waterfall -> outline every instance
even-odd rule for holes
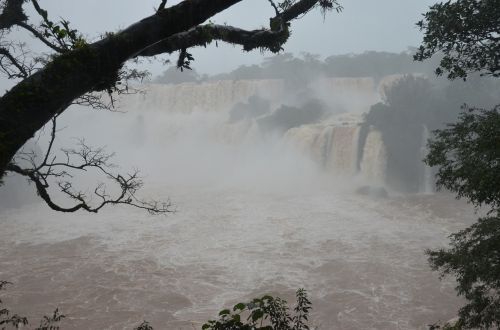
[[[153,84],[147,85],[143,93],[132,95],[128,95],[123,99],[123,103],[126,103],[127,108],[136,110],[151,109],[158,111],[188,113],[200,111],[203,112],[217,112],[229,110],[233,105],[239,102],[245,101],[251,96],[257,94],[265,98],[273,100],[282,99],[285,91],[284,82],[278,79],[269,79],[267,80],[240,80],[236,81],[228,80],[200,83],[186,83],[171,85]]]
[[[384,145],[381,132],[377,131],[371,128],[367,136],[363,151],[363,154],[360,166],[361,173],[364,178],[379,183],[384,183],[386,177],[387,159],[387,153],[385,145]]]
[[[421,182],[420,192],[424,194],[430,194],[434,193],[434,186],[433,171],[431,167],[424,163],[423,163],[423,176]],[[427,142],[430,136],[429,131],[426,125],[423,125],[421,147],[421,159],[425,158],[429,152],[428,145],[427,147]]]
[[[315,125],[305,125],[295,128],[293,128],[287,131],[284,136],[285,141],[289,142],[300,151],[309,156],[324,168],[328,160],[329,145],[332,134],[331,133],[332,127],[317,124]]]
[[[331,132],[330,143],[326,164],[326,168],[331,172],[338,174],[345,174],[354,175],[357,170],[356,162],[357,160],[357,151],[359,135],[359,126],[338,126],[333,128]]]
[[[337,116],[328,123],[311,125],[303,125],[299,127],[290,129],[285,135],[285,139],[291,142],[301,150],[309,155],[328,172],[337,175],[354,175],[357,171],[357,166],[358,144],[360,129],[359,125],[360,117],[352,115]]]
[[[320,98],[326,101],[331,108],[342,112],[361,113],[369,111],[371,105],[380,102],[380,96],[378,92],[373,78],[361,77],[359,78],[322,78],[312,83],[311,87]]]
[[[142,92],[135,95],[126,95],[120,101],[128,110],[151,109],[159,111],[189,113],[199,111],[226,111],[239,102],[246,102],[250,96],[257,94],[263,98],[270,100],[273,107],[286,103],[296,95],[292,92],[286,90],[285,82],[280,79],[264,79],[260,80],[231,80],[211,81],[202,83],[160,84],[150,84],[145,87]],[[333,109],[343,112],[360,113],[368,111],[370,106],[380,101],[380,95],[373,78],[359,77],[361,78],[324,78],[318,79],[308,85],[311,98],[318,98],[325,102]]]
[[[201,136],[226,145],[240,145],[257,141],[264,138],[254,117],[234,122],[229,121],[229,110],[238,102],[247,102],[251,96],[256,95],[271,102],[271,109],[275,109],[288,102],[300,101],[286,89],[285,81],[277,79],[259,80],[217,81],[201,83],[187,83],[172,85],[150,84],[145,93],[126,97],[126,110],[143,112],[145,110],[158,112],[158,117],[148,130],[157,143],[192,136]],[[380,101],[380,84],[377,86],[373,78],[323,78],[311,83],[307,91],[312,99],[317,98],[326,103],[329,112],[320,122],[292,128],[284,133],[283,139],[289,142],[311,158],[325,171],[337,176],[344,175],[353,176],[360,172],[364,178],[383,184],[386,176],[386,151],[380,132],[372,130],[368,132],[364,143],[360,143],[360,124],[364,121],[361,114],[369,110],[371,105]]]

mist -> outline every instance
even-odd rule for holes
[[[443,246],[445,236],[469,223],[473,210],[445,193],[435,194],[432,171],[422,163],[427,133],[455,117],[462,97],[494,101],[495,84],[476,95],[470,83],[443,84],[426,75],[426,67],[411,75],[405,72],[416,69],[410,60],[406,69],[387,67],[384,72],[355,72],[352,77],[332,76],[326,67],[338,68],[338,61],[347,65],[343,57],[313,63],[287,55],[269,61],[244,71],[249,76],[268,74],[258,79],[248,79],[237,69],[239,78],[206,77],[201,80],[141,85],[141,92],[119,98],[120,112],[98,112],[77,106],[60,117],[56,148],[74,145],[83,136],[86,143],[117,153],[112,161],[126,172],[139,168],[145,185],[140,196],[171,201],[173,213],[161,218],[123,207],[107,209],[96,215],[78,214],[66,216],[24,197],[32,195],[32,187],[22,186],[15,202],[3,200],[2,265],[10,264],[2,274],[16,282],[8,297],[17,308],[38,315],[42,300],[63,309],[70,316],[66,322],[74,328],[97,327],[131,327],[143,317],[155,324],[181,328],[200,325],[220,308],[264,292],[290,297],[296,287],[307,287],[316,306],[313,313],[315,322],[347,329],[372,328],[422,328],[429,319],[450,319],[461,302],[454,294],[452,281],[440,282],[428,269],[423,252],[426,248]],[[72,182],[88,194],[103,178],[92,172],[75,175]],[[48,130],[25,148],[46,149]],[[382,56],[395,63],[388,54],[350,56],[353,62]],[[26,271],[42,262],[46,267],[26,276]],[[30,261],[17,265],[11,264],[18,254]],[[299,80],[286,64],[291,62],[304,79]],[[63,204],[71,202],[62,195],[56,195]],[[93,310],[107,308],[106,316]],[[120,316],[123,310],[129,311],[127,319]],[[68,300],[68,289],[76,293]],[[8,180],[7,188],[17,184]]]
[[[93,214],[82,212],[67,214],[49,209],[25,179],[9,175],[0,189],[0,278],[14,283],[2,298],[11,308],[36,320],[58,307],[67,316],[61,328],[84,329],[132,329],[145,319],[158,329],[196,329],[222,309],[267,293],[292,300],[296,288],[306,288],[313,303],[312,329],[424,329],[433,322],[453,319],[464,300],[456,296],[453,279],[440,279],[428,266],[425,249],[446,247],[448,235],[472,224],[477,210],[446,191],[436,191],[435,170],[421,161],[428,153],[427,141],[434,131],[457,119],[463,102],[486,107],[499,103],[497,81],[472,77],[466,82],[451,82],[433,75],[439,57],[420,64],[412,59],[420,37],[413,24],[431,2],[391,1],[369,4],[356,1],[344,4],[344,13],[324,19],[318,12],[300,21],[286,51],[273,56],[255,51],[247,54],[226,45],[211,49],[195,49],[193,69],[181,71],[165,59],[137,66],[151,70],[151,78],[134,84],[135,93],[117,96],[115,112],[74,105],[58,117],[56,138],[52,147],[59,159],[65,159],[64,149],[75,148],[83,138],[86,145],[101,147],[113,156],[110,172],[131,173],[137,170],[144,185],[136,194],[141,198],[168,202],[173,212],[155,217],[142,210],[118,204]],[[98,31],[119,28],[146,15],[157,2],[123,2],[124,11],[108,20],[104,17],[118,2],[58,3],[47,1],[48,10],[75,17],[75,24],[96,39]],[[103,182],[111,195],[121,192],[110,177],[98,172],[68,169],[74,189],[90,197],[93,206],[100,201],[95,188]],[[260,7],[249,1],[214,19],[218,23],[241,20],[244,27],[267,24],[253,20]],[[22,148],[39,162],[50,144],[50,124]],[[76,201],[57,191],[52,197],[66,207]],[[98,7],[95,27],[85,18]],[[345,25],[354,20],[364,24],[350,28]],[[340,25],[345,26],[345,33],[333,33]],[[49,183],[57,188],[57,178]]]

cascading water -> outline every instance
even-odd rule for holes
[[[356,174],[357,169],[356,167],[358,142],[359,136],[359,126],[342,126],[333,128],[328,159],[326,166],[329,171],[335,173],[352,175]]]
[[[420,192],[424,194],[430,194],[434,193],[434,176],[432,168],[426,164],[422,162],[423,168],[423,175],[421,183],[421,187]],[[428,155],[429,151],[427,143],[430,136],[429,131],[426,125],[423,125],[422,134],[421,158],[422,160]]]
[[[267,99],[282,99],[285,93],[285,86],[283,80],[271,79],[267,80],[245,80],[233,81],[229,80],[209,82],[199,84],[195,83],[185,83],[174,85],[149,84],[143,93],[133,95],[126,98],[126,105],[127,109],[154,109],[169,112],[176,112],[187,113],[199,111],[226,111],[232,106],[238,102],[247,100],[250,96],[258,94]]]
[[[306,125],[291,129],[285,134],[285,140],[291,141],[301,150],[307,153],[321,165],[325,171],[334,175],[355,175],[357,171],[358,142],[360,129],[359,124],[360,118],[356,116],[351,115],[348,119],[345,115],[337,118],[328,124]]]
[[[386,174],[387,152],[380,132],[371,128],[360,142],[360,114],[329,115],[318,122],[293,127],[277,136],[263,134],[254,118],[230,123],[228,111],[234,103],[246,101],[254,92],[267,97],[279,106],[285,94],[282,81],[242,82],[151,86],[149,94],[133,96],[125,101],[127,114],[68,111],[60,119],[62,125],[72,129],[61,132],[58,140],[70,141],[73,136],[85,136],[89,128],[79,123],[93,122],[93,130],[86,143],[99,146],[105,140],[110,150],[116,151],[124,170],[137,165],[145,175],[145,189],[140,194],[162,200],[170,198],[178,212],[167,217],[151,217],[140,210],[120,207],[106,209],[96,215],[77,213],[70,216],[52,211],[43,205],[33,205],[14,210],[0,209],[0,279],[15,282],[1,298],[14,311],[37,319],[57,307],[67,316],[62,326],[69,329],[133,329],[144,319],[157,329],[192,329],[217,316],[217,311],[268,293],[292,300],[295,289],[305,286],[313,303],[311,322],[326,329],[425,329],[428,322],[451,319],[462,302],[455,294],[452,282],[441,282],[429,269],[423,250],[442,246],[444,237],[460,228],[471,218],[468,207],[444,196],[410,196],[375,199],[353,193],[351,178],[358,170],[369,180],[383,182]],[[346,95],[359,89],[365,97],[376,99],[371,79],[335,79],[333,86],[343,85]],[[347,185],[335,184],[332,173],[345,177]],[[357,101],[355,108],[363,108],[366,104]]]
[[[378,184],[383,184],[385,180],[387,164],[387,152],[380,132],[371,128],[367,136],[363,150],[363,154],[360,166],[360,170],[363,177]]]
[[[284,135],[284,139],[293,141],[294,145],[307,154],[329,173],[336,175],[355,175],[358,171],[358,149],[361,118],[359,114],[369,110],[370,105],[381,100],[373,78],[323,78],[311,83],[309,87],[316,94],[311,97],[318,97],[335,110],[350,111],[344,114],[328,117],[321,123],[304,125],[288,130]],[[285,85],[282,80],[253,80],[251,81],[221,81],[198,84],[190,83],[175,85],[150,85],[146,94],[133,97],[127,101],[127,109],[156,109],[172,113],[194,113],[219,112],[220,124],[213,126],[213,133],[219,140],[229,144],[241,143],[253,139],[260,139],[258,127],[253,119],[230,123],[223,119],[229,109],[239,102],[246,102],[253,94],[269,100],[275,108],[286,98]],[[371,133],[362,151],[363,155],[361,163],[361,173],[368,179],[383,183],[385,175],[384,162],[385,152],[377,133]],[[177,128],[163,129],[169,136],[177,134]],[[397,78],[390,77],[389,82]],[[164,132],[159,136],[165,136]]]

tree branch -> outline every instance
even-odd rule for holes
[[[0,48],[0,66],[1,66],[3,70],[9,77],[10,78],[27,78],[29,75],[25,67],[20,63],[17,60],[9,51],[8,49],[1,47]],[[15,74],[11,74],[7,68],[2,64],[2,60],[1,56],[3,56],[7,58],[11,63],[14,66],[18,69],[19,73]]]
[[[160,5],[157,11],[158,12],[164,9],[165,9],[167,1],[168,0],[162,0]]]
[[[272,31],[264,29],[249,31],[234,27],[225,25],[218,25],[208,24],[199,26],[185,32],[179,33],[152,46],[147,48],[137,55],[147,57],[167,53],[172,53],[176,51],[197,46],[205,46],[215,40],[219,40],[229,43],[242,45],[245,51],[250,51],[257,48],[266,48],[276,52],[280,50],[284,40],[281,43],[279,37],[283,35],[283,31]]]
[[[276,16],[280,15],[279,14],[279,11],[277,6],[276,5],[273,0],[268,0],[268,1],[273,8],[275,12]]]
[[[306,13],[319,3],[322,1],[320,0],[302,0],[297,2],[281,13],[280,17],[284,22],[288,22],[294,19],[295,19],[301,15]]]
[[[3,9],[0,15],[0,29],[9,29],[18,23],[27,21],[28,17],[25,14],[22,7],[26,0],[5,0],[4,4],[2,8]]]
[[[65,51],[66,50],[55,45],[45,38],[44,39],[43,35],[34,28],[28,24],[24,22],[21,21],[16,23],[16,25],[25,29],[31,33],[31,34],[42,42],[47,46],[55,51],[59,53],[61,53]]]
[[[52,155],[52,149],[56,134],[56,121],[54,117],[48,147],[44,157],[40,164],[36,166],[36,156],[33,152],[21,154],[28,157],[23,159],[32,164],[32,168],[24,168],[12,162],[6,167],[8,171],[24,176],[34,183],[38,194],[51,209],[61,212],[75,212],[79,210],[96,213],[107,205],[123,204],[146,210],[151,214],[163,214],[173,212],[170,201],[165,202],[141,200],[135,196],[138,191],[142,187],[143,183],[139,176],[138,170],[126,175],[114,174],[110,171],[114,166],[110,161],[114,154],[106,154],[103,148],[94,149],[86,145],[84,141],[79,141],[80,149],[62,149],[65,156],[65,161],[57,161],[57,157]],[[73,206],[64,207],[55,202],[49,191],[51,178],[60,180],[73,177],[72,172],[86,172],[92,169],[102,174],[119,188],[119,193],[113,197],[106,190],[106,185],[100,182],[94,190],[94,195],[98,197],[100,202],[93,205],[90,198],[81,191],[74,190],[72,182],[66,181],[58,181],[57,185],[62,193],[76,202]]]
[[[292,5],[280,13],[272,0],[269,0],[276,13],[275,17],[271,19],[271,22],[279,22],[277,27],[271,26],[271,29],[262,29],[250,31],[231,26],[210,24],[198,26],[187,31],[179,33],[152,45],[135,56],[155,56],[165,53],[169,53],[197,46],[205,46],[214,40],[218,40],[233,44],[238,44],[243,46],[243,50],[248,51],[258,48],[268,49],[273,52],[278,52],[286,41],[288,37],[288,30],[283,25],[303,14],[307,12],[317,5],[323,2],[320,0],[301,0]],[[327,2],[333,5],[337,3],[331,0]]]
[[[125,62],[142,54],[154,53],[153,48],[172,37],[171,44],[175,41],[180,44],[175,48],[180,49],[186,48],[186,42],[179,39],[179,35],[190,33],[200,33],[209,29],[216,38],[237,44],[242,44],[245,50],[264,48],[275,52],[279,51],[289,35],[287,22],[294,19],[318,5],[326,9],[335,4],[336,0],[299,0],[283,11],[279,16],[272,18],[270,30],[261,30],[247,31],[235,28],[223,28],[219,26],[195,28],[211,17],[243,0],[188,0],[167,8],[160,9],[153,15],[142,20],[115,34],[108,34],[102,40],[68,50],[53,59],[44,68],[20,82],[0,99],[0,131],[2,135],[2,146],[0,150],[0,178],[19,148],[51,119],[55,115],[60,113],[81,96],[96,91],[109,91],[115,86],[120,77],[119,73]],[[191,44],[204,44],[209,38],[199,35],[197,39],[191,39]],[[9,0],[8,3],[14,3],[22,0]]]
[[[89,92],[107,90],[114,86],[119,76],[118,72],[126,62],[147,47],[182,31],[188,30],[242,0],[189,0],[161,10],[116,34],[109,34],[102,40],[70,50],[56,57],[42,69],[19,83],[0,98],[0,131],[2,135],[2,146],[0,150],[0,178],[4,173],[6,167],[14,156],[18,149],[55,115],[62,112],[76,99]]]

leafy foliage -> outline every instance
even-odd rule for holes
[[[185,49],[180,50],[180,54],[177,62],[177,66],[181,71],[181,72],[185,69],[191,70],[190,64],[194,59],[192,55]]]
[[[0,298],[0,329],[3,330],[7,329],[9,327],[19,328],[20,326],[27,325],[28,321],[26,317],[23,317],[16,314],[12,314],[7,308],[2,307],[3,302]],[[5,289],[7,285],[9,285],[12,283],[5,281],[0,281],[0,291]]]
[[[28,325],[29,323],[28,319],[24,317],[17,314],[13,314],[10,310],[2,306],[3,302],[0,298],[0,330],[13,329],[18,329]],[[60,313],[57,308],[52,315],[43,317],[38,327],[34,328],[34,330],[60,330],[59,323],[66,317]],[[12,284],[12,283],[5,281],[0,281],[0,291],[4,290],[6,286]]]
[[[225,309],[219,312],[217,320],[210,320],[202,326],[202,330],[309,330],[308,322],[310,310],[312,309],[311,304],[304,289],[299,289],[296,293],[297,300],[293,315],[290,314],[288,305],[286,301],[278,297],[274,297],[267,295],[261,298],[257,298],[248,303],[238,303],[231,309]],[[1,307],[3,303],[0,298],[0,330],[17,329],[29,325],[28,319],[17,314],[13,314],[6,308]],[[52,315],[43,317],[38,327],[33,330],[60,330],[59,323],[66,317],[56,309]],[[133,330],[151,330],[155,329],[146,321],[143,322]],[[0,281],[0,291],[6,289],[4,288],[12,283],[5,281]]]
[[[490,110],[463,107],[465,111],[461,114],[457,123],[448,125],[446,129],[436,131],[434,139],[429,142],[430,152],[425,161],[430,165],[439,167],[437,175],[437,185],[457,193],[457,197],[463,197],[476,206],[486,205],[491,208],[489,217],[481,218],[472,226],[450,236],[451,240],[451,248],[428,252],[430,264],[434,270],[440,270],[442,275],[454,275],[457,280],[457,293],[464,296],[469,302],[459,310],[460,322],[465,328],[499,328],[500,322],[500,191],[500,104]]]
[[[479,109],[464,107],[465,112],[461,113],[457,123],[448,125],[446,129],[436,131],[434,139],[429,142],[430,152],[425,161],[431,166],[439,166],[437,177],[437,185],[457,193],[458,197],[464,197],[476,206],[488,205],[495,209],[500,208],[500,105],[490,110]]]
[[[143,321],[139,326],[134,329],[135,330],[153,330],[153,328],[147,321]]]
[[[425,160],[429,165],[438,167],[437,178],[438,187],[449,189],[459,197],[463,197],[477,207],[486,206],[490,209],[488,217],[480,218],[477,223],[451,236],[451,248],[434,251],[427,251],[432,268],[441,271],[441,275],[454,275],[457,279],[457,292],[468,300],[467,304],[459,310],[459,324],[465,328],[498,328],[500,324],[500,136],[500,104],[489,110],[463,105],[463,111],[456,124],[450,124],[447,128],[435,131],[435,137],[429,142],[430,152]],[[471,72],[477,72],[494,77],[500,77],[500,0],[456,0],[433,5],[418,25],[425,33],[423,43],[415,57],[416,60],[427,59],[440,50],[444,55],[436,72],[439,76],[446,72],[449,79],[461,78],[465,80]]]
[[[382,133],[382,137],[387,150],[387,183],[394,189],[406,192],[419,192],[421,179],[424,174],[421,159],[422,136],[424,127],[430,127],[441,121],[440,117],[444,117],[448,107],[443,106],[439,100],[439,91],[433,88],[428,79],[407,75],[385,89],[385,101],[372,106],[370,110],[365,116],[365,122],[362,128],[362,134],[361,143],[365,143],[369,130],[369,126],[373,126]],[[362,144],[360,150],[364,149]]]
[[[59,324],[64,317],[65,319],[65,315],[60,314],[59,310],[57,309],[56,309],[51,316],[44,316],[41,321],[39,326],[34,330],[59,330],[60,328],[58,324]]]
[[[463,295],[469,302],[459,310],[460,324],[467,328],[500,328],[500,218],[498,214],[494,216],[479,219],[474,225],[451,236],[451,248],[446,250],[428,251],[429,260],[434,270],[441,270],[442,276],[449,274],[455,275],[458,283],[456,289],[459,295]]]
[[[318,4],[322,11],[335,10],[340,13],[343,9],[343,8],[339,3],[337,0],[319,0]],[[277,7],[282,11],[284,11],[290,9],[290,7],[298,2],[297,0],[281,0],[283,1],[279,1]]]
[[[296,293],[297,304],[294,309],[294,316],[290,315],[288,306],[286,301],[278,297],[266,296],[254,299],[248,303],[238,303],[231,309],[225,309],[219,312],[219,318],[216,320],[210,320],[202,326],[202,330],[309,330],[308,321],[309,313],[312,307],[310,302],[304,289],[299,289]]]
[[[448,1],[433,5],[428,12],[424,14],[424,19],[416,25],[425,32],[423,42],[414,58],[420,61],[431,57],[438,52],[442,52],[444,55],[436,72],[439,76],[446,72],[449,78],[466,78],[470,72],[479,72],[496,77],[500,76],[500,0],[460,0],[456,1]]]
[[[43,19],[42,23],[40,25],[41,33],[46,40],[50,42],[64,52],[87,45],[87,43],[81,34],[77,30],[70,27],[70,22],[63,19],[57,24],[50,20],[48,16],[48,12],[40,7],[37,0],[31,0],[34,7],[37,12]]]

